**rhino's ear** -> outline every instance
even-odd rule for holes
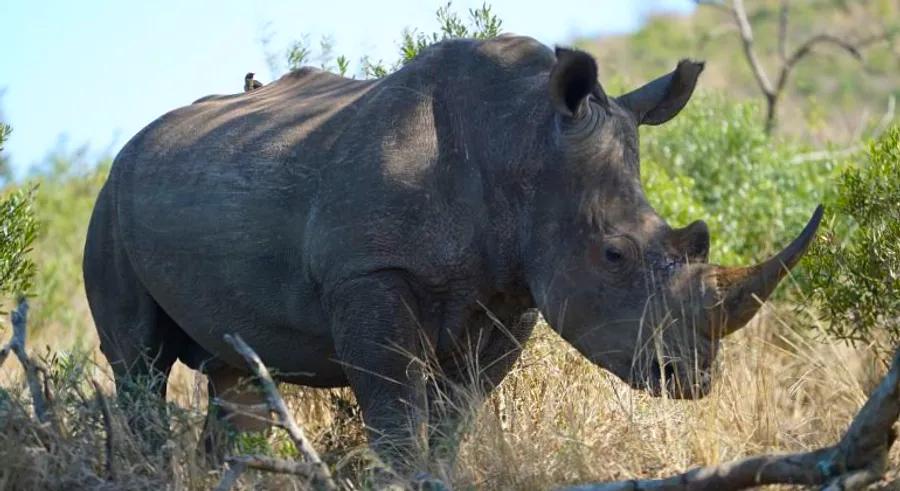
[[[588,54],[581,51],[557,47],[556,52],[557,61],[550,74],[549,81],[549,95],[554,108],[560,113],[569,117],[576,117],[581,113],[587,97],[599,87],[597,80],[597,66],[595,60]]]
[[[656,125],[663,123],[674,117],[686,104],[694,91],[698,78],[704,67],[704,63],[685,59],[680,61],[674,71],[618,98],[618,102],[634,114],[639,124]]]

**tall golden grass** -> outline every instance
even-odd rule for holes
[[[803,450],[830,445],[837,440],[886,369],[886,358],[870,348],[814,339],[808,330],[795,330],[793,324],[809,322],[810,316],[789,306],[769,305],[747,328],[725,340],[713,392],[701,401],[681,401],[655,398],[629,387],[585,360],[545,325],[540,325],[514,370],[484,404],[474,410],[455,467],[432,469],[461,489],[549,489],[564,483],[664,476],[696,466],[724,462],[752,454]],[[44,354],[42,346],[52,341],[51,385],[61,432],[37,424],[29,413],[28,398],[16,363],[9,359],[0,374],[0,489],[141,489],[154,488],[209,489],[219,480],[221,469],[207,467],[197,447],[206,405],[205,378],[178,364],[170,380],[172,437],[162,453],[151,452],[125,428],[123,415],[113,406],[115,481],[106,473],[106,430],[90,380],[97,380],[111,401],[112,381],[92,332],[75,335],[46,328],[30,342],[31,353]],[[335,471],[340,484],[349,489],[367,488],[374,458],[366,448],[363,427],[349,391],[284,387],[285,396],[299,421]],[[296,455],[285,436],[278,432],[238,438],[240,450]],[[239,483],[243,489],[276,488],[305,489],[304,481],[291,477],[248,472]],[[80,355],[65,351],[66,334],[88,346]],[[900,464],[900,453],[891,454],[892,465]]]

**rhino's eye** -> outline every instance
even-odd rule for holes
[[[635,258],[638,257],[637,252],[637,246],[633,239],[625,235],[616,235],[596,238],[588,249],[588,257],[592,265],[603,271],[617,275],[626,274],[634,268],[636,264]]]
[[[605,248],[604,254],[607,261],[611,263],[616,263],[621,262],[624,258],[624,254],[620,250],[615,247],[610,245]]]

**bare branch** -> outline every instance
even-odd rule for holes
[[[278,425],[279,421],[273,421],[267,417],[258,416],[260,413],[264,413],[270,411],[270,407],[268,403],[254,404],[243,404],[235,403],[219,398],[213,398],[213,405],[220,407],[229,413],[234,414],[238,414],[257,419],[270,424]]]
[[[900,348],[894,356],[891,368],[856,416],[840,442],[833,446],[804,453],[758,456],[716,466],[697,468],[676,476],[662,479],[634,480],[584,485],[566,488],[566,491],[616,491],[637,490],[678,491],[713,489],[724,491],[739,490],[769,484],[827,485],[826,489],[858,490],[880,479],[885,471],[888,453],[896,437],[893,427],[900,415]]]
[[[796,155],[787,162],[789,164],[801,164],[809,162],[814,162],[840,158],[846,157],[855,154],[864,148],[860,145],[853,145],[846,148],[835,150],[827,150],[815,151]]]
[[[787,29],[789,17],[789,0],[781,0],[779,12],[778,37],[778,49],[779,55],[783,63],[787,58]]]
[[[307,460],[309,464],[297,464],[310,466],[314,469],[316,478],[325,488],[330,490],[337,489],[328,468],[321,459],[301,428],[295,421],[279,392],[275,383],[268,370],[259,357],[242,339],[238,334],[233,336],[225,334],[224,338],[236,351],[242,355],[250,368],[258,379],[266,395],[270,411],[275,413],[278,418],[278,425],[286,430],[303,458]]]
[[[743,4],[743,0],[733,0],[732,9],[732,13],[738,26],[744,52],[758,85],[765,95],[771,96],[775,93],[772,85],[763,67],[756,54],[754,47],[754,41],[752,28],[747,17],[746,11]]]
[[[299,462],[259,455],[227,457],[226,461],[228,468],[214,491],[229,491],[247,468],[252,469],[277,473],[290,474],[312,480],[319,480],[318,471],[315,464]]]
[[[778,93],[782,92],[792,70],[803,58],[811,54],[815,45],[826,44],[830,44],[839,48],[860,62],[864,61],[861,49],[886,39],[885,34],[870,36],[854,42],[848,41],[832,34],[822,33],[811,37],[804,42],[786,58],[783,64],[777,81],[776,92]]]
[[[42,384],[38,375],[39,369],[27,354],[25,347],[28,306],[26,298],[21,298],[18,303],[16,309],[9,314],[13,328],[13,337],[0,351],[0,366],[4,361],[11,350],[19,360],[25,372],[27,385],[32,396],[33,406],[36,416],[41,423],[49,422],[56,428],[55,422],[50,418]]]
[[[805,56],[809,54],[814,46],[818,44],[832,44],[842,49],[857,60],[861,60],[862,56],[856,45],[831,34],[822,33],[811,37],[801,44],[790,56],[786,58],[785,65],[788,69],[798,62]]]
[[[281,427],[280,421],[271,419],[271,411],[268,403],[254,404],[243,404],[231,402],[217,397],[212,399],[212,404],[217,407],[223,409],[226,413],[223,420],[227,421],[236,416],[239,416],[260,422],[268,426],[272,426]]]

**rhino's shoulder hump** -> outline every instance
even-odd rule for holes
[[[548,70],[555,64],[555,56],[552,50],[535,39],[530,37],[511,34],[507,34],[481,42],[478,49],[479,53],[488,57],[504,65],[525,68],[531,67],[541,71]]]
[[[492,66],[507,72],[521,72],[522,76],[550,70],[555,62],[555,56],[552,50],[533,38],[511,34],[506,34],[486,40],[464,39],[455,39],[445,40],[428,47],[414,62],[419,65],[446,67],[468,67],[467,71],[471,72],[475,64],[488,71]]]

